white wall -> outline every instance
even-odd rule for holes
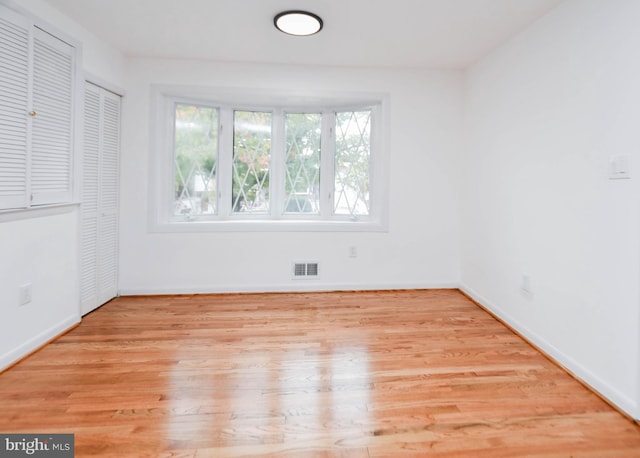
[[[456,206],[452,179],[454,160],[459,152],[461,119],[461,74],[452,72],[422,72],[320,67],[280,66],[143,59],[128,61],[127,97],[124,102],[121,180],[120,284],[123,294],[140,293],[239,291],[271,291],[448,286],[458,285],[459,261]],[[148,233],[149,173],[150,147],[150,88],[153,83],[166,84],[321,92],[373,92],[390,94],[390,213],[388,233],[312,233],[278,232]],[[304,281],[291,279],[291,262],[297,260],[318,260],[321,265],[321,279]],[[358,258],[348,258],[348,248],[357,246]]]
[[[461,166],[465,169],[460,182],[462,214],[461,224],[462,280],[463,289],[490,308],[585,381],[636,418],[640,418],[640,329],[639,325],[640,155],[640,2],[633,0],[569,0],[469,70],[466,85],[466,145]],[[634,169],[632,180],[608,180],[608,158],[617,154],[629,155]],[[520,290],[522,274],[530,275],[532,294],[525,294]]]
[[[69,206],[61,209],[0,216],[0,370],[19,359],[79,321],[78,256],[78,206]],[[102,79],[119,86],[123,83],[124,61],[120,55],[101,43],[88,32],[39,0],[23,0],[19,2],[3,2],[10,6],[17,7],[42,19],[70,37],[83,43],[84,67],[88,72],[101,75]],[[27,283],[32,283],[32,301],[29,305],[19,306],[19,287]]]
[[[78,243],[77,216],[75,208],[70,207],[53,215],[48,214],[10,222],[0,222],[0,312],[0,370],[14,362],[79,321],[77,250]],[[19,287],[27,284],[32,284],[32,301],[28,304],[19,306]]]

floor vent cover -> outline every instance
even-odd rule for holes
[[[315,278],[319,277],[319,262],[295,262],[293,265],[293,279]]]

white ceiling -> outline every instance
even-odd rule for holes
[[[152,0],[45,0],[50,4],[128,56],[207,59],[227,61],[387,67],[392,66],[449,69],[465,68],[556,6],[563,0]],[[304,9],[320,15],[324,21],[324,29],[317,35],[310,37],[293,37],[278,32],[273,26],[273,16],[286,9]]]

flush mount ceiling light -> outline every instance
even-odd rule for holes
[[[274,17],[274,24],[277,29],[289,35],[302,36],[309,36],[317,33],[323,28],[323,20],[318,16],[310,12],[295,10],[290,11],[285,11],[280,13]]]

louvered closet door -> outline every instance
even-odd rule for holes
[[[29,33],[30,25],[25,18],[0,5],[0,208],[15,208],[24,207],[28,204],[27,187],[27,155],[29,128],[29,48]]]
[[[83,181],[81,215],[81,288],[82,311],[84,315],[117,295],[118,239],[117,235],[118,193],[118,173],[120,132],[120,97],[90,83],[86,83],[85,90],[83,169]]]
[[[31,204],[36,205],[69,201],[72,197],[72,143],[73,123],[74,52],[71,46],[36,27],[34,31],[33,60],[33,94],[32,109],[34,113],[32,118],[31,171]]]
[[[98,271],[99,303],[103,303],[117,295],[117,283],[118,245],[117,234],[119,153],[120,133],[120,97],[103,89],[102,134],[102,139],[99,206],[100,210],[98,227],[99,231],[99,262]]]
[[[82,156],[83,168],[81,215],[81,264],[80,268],[81,274],[80,289],[82,308],[84,314],[98,306],[97,268],[98,260],[98,199],[100,146],[101,142],[100,125],[100,91],[98,87],[87,83],[85,87],[84,114],[83,157]]]

